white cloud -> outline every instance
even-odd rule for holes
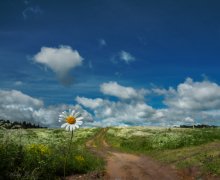
[[[69,78],[68,75],[69,71],[74,68],[81,65],[83,60],[83,59],[80,55],[77,50],[73,50],[70,46],[64,46],[62,45],[58,48],[42,47],[40,52],[36,54],[33,58],[36,61],[34,62],[40,63],[53,70],[57,75],[60,80],[65,83],[66,80],[67,82]]]
[[[188,110],[193,111],[191,110],[198,111],[202,111],[209,110],[220,109],[220,86],[215,83],[207,81],[198,82],[194,82],[191,78],[187,78],[185,82],[178,85],[176,92],[171,95],[169,94],[165,96],[165,104],[171,108],[176,108],[184,110]]]
[[[184,120],[184,123],[189,124],[194,124],[194,119],[190,117],[186,117]]]
[[[93,69],[93,66],[92,61],[89,61],[88,65],[89,69]]]
[[[101,92],[106,95],[109,95],[117,97],[123,99],[144,99],[144,97],[148,91],[144,89],[136,90],[135,89],[131,87],[127,87],[119,85],[117,82],[109,81],[111,82],[101,84],[100,87]]]
[[[31,17],[38,16],[36,15],[41,15],[43,13],[42,9],[38,6],[31,6],[27,7],[27,8],[23,10],[22,15],[25,20]],[[26,5],[29,3],[28,2],[28,1],[24,1]],[[26,3],[27,2],[27,4]]]
[[[166,90],[166,89],[155,88],[151,91],[159,95],[164,95],[164,103],[167,107],[162,110],[164,115],[163,120],[168,124],[172,125],[173,124],[184,124],[189,123],[193,121],[196,123],[207,124],[216,124],[220,125],[220,86],[213,82],[208,81],[207,79],[200,82],[193,81],[191,78],[187,78],[184,82],[179,84],[176,89],[172,87]]]
[[[116,82],[110,82],[101,84],[100,89],[104,95],[108,95],[115,96],[119,100],[111,100],[103,98],[97,98],[93,99],[84,97],[77,96],[75,100],[79,105],[74,106],[70,105],[61,105],[45,107],[42,100],[34,98],[15,90],[9,91],[0,90],[0,118],[12,120],[24,121],[29,121],[43,125],[53,127],[58,127],[58,114],[61,112],[70,108],[76,107],[85,115],[87,120],[95,119],[95,123],[86,123],[86,125],[92,126],[133,125],[162,125],[167,126],[196,123],[220,125],[220,86],[216,83],[205,80],[200,82],[196,82],[189,78],[184,82],[179,84],[176,88],[170,87],[168,90],[164,89],[155,88],[150,92],[165,96],[164,97],[164,102],[167,107],[156,109],[145,102],[145,94],[150,95],[148,90],[142,89],[138,90],[131,87],[125,87],[120,85]],[[85,107],[88,111],[84,110],[81,106]]]
[[[81,97],[77,96],[76,99],[77,102],[82,105],[89,108],[94,109],[100,106],[103,102],[103,100],[101,98],[91,99],[83,97]]]
[[[97,98],[93,99],[84,97],[77,97],[76,100],[79,104],[93,111],[94,115],[94,119],[96,119],[95,124],[103,126],[122,125],[141,125],[159,121],[157,117],[161,117],[161,115],[155,110],[144,102],[144,97],[148,91],[144,89],[137,90],[131,87],[120,86],[117,82],[107,82],[109,83],[104,83],[100,85],[100,90],[103,94],[117,97],[120,100],[116,101],[112,101],[105,99]]]
[[[175,89],[174,89],[171,87],[170,86],[168,90],[163,88],[153,88],[152,91],[153,92],[158,95],[171,95],[176,93]]]
[[[99,39],[99,43],[101,47],[108,45],[107,44],[105,40],[103,39]]]
[[[98,126],[127,125],[160,125],[167,126],[196,123],[220,125],[219,118],[220,120],[220,86],[216,83],[205,80],[201,82],[195,82],[188,77],[185,82],[178,85],[176,89],[172,87],[165,89],[155,88],[150,91],[144,90],[146,92],[141,95],[140,90],[137,90],[131,87],[125,87],[120,85],[116,82],[110,82],[101,84],[100,89],[103,94],[118,97],[119,101],[112,101],[105,99],[98,98],[94,99],[91,99],[83,97],[77,97],[76,101],[83,106],[92,110],[94,114],[95,124]],[[147,104],[143,99],[147,91],[148,95],[151,92],[164,97],[164,102],[167,107],[156,109]]]
[[[23,82],[19,81],[18,81],[14,82],[15,87],[16,86],[20,86],[23,85]]]
[[[90,122],[93,121],[92,116],[91,114],[86,111],[79,105],[74,105],[76,106],[71,105],[67,105],[63,104],[64,105],[51,106],[43,108],[40,109],[33,112],[32,117],[33,117],[32,120],[36,121],[34,122],[39,122],[43,125],[51,127],[60,127],[61,124],[58,121],[58,117],[60,113],[69,109],[73,109],[73,108],[80,112],[84,118],[85,123],[86,122]],[[86,123],[83,124],[86,125]]]
[[[152,120],[153,117],[156,112],[153,108],[143,102],[123,102],[119,101],[117,102],[101,99],[99,98],[95,99],[91,99],[83,97],[77,97],[76,100],[77,102],[85,107],[90,109],[94,111],[94,115],[97,122],[101,121],[101,125],[103,126],[120,125],[126,124],[131,125],[138,125],[146,123],[150,122],[146,119]]]
[[[14,90],[8,91],[0,90],[0,118],[3,119],[17,121],[29,121],[33,119],[33,115],[34,111],[36,111],[40,110],[43,106],[43,101],[40,100],[29,96],[19,91]]]
[[[71,105],[61,105],[45,107],[43,101],[29,96],[19,91],[14,90],[8,91],[0,90],[0,119],[2,119],[14,121],[20,121],[20,122],[24,121],[42,125],[43,126],[54,127],[58,127],[61,125],[58,121],[58,116],[61,112],[69,109],[76,108],[84,116],[86,121],[92,121],[92,116],[80,106],[78,105],[75,106]]]
[[[24,4],[27,5],[31,2],[28,0],[24,0]]]
[[[22,107],[26,108],[27,107],[32,107],[37,109],[43,106],[43,101],[42,101],[38,99],[33,98],[27,95],[22,93],[22,92],[15,90],[8,91],[2,90],[0,90],[0,105],[3,106],[13,106],[13,105]]]
[[[120,59],[126,63],[128,64],[133,61],[135,61],[135,57],[128,52],[124,51],[121,51],[119,54]]]

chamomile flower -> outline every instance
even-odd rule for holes
[[[68,131],[73,131],[78,128],[79,128],[79,126],[83,124],[83,121],[82,120],[84,119],[80,113],[81,112],[79,112],[74,109],[73,110],[69,109],[69,111],[63,111],[59,116],[59,122],[66,122],[60,126],[62,127],[60,128],[64,128]]]

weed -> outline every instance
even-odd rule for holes
[[[220,156],[219,151],[220,143],[220,128],[191,129],[169,129],[157,128],[151,129],[147,127],[117,128],[109,128],[109,129],[106,135],[106,139],[109,144],[118,149],[123,151],[135,153],[140,153],[150,155],[158,160],[169,164],[173,164],[180,168],[187,168],[195,166],[199,167],[203,170],[207,172],[220,175]]]
[[[0,179],[55,179],[55,178],[63,175],[63,168],[64,158],[63,154],[65,154],[67,150],[68,141],[66,141],[69,133],[62,130],[44,129],[35,129],[31,130],[29,129],[27,130],[21,130],[22,134],[22,140],[18,135],[15,130],[0,130],[0,134],[2,134],[0,144],[0,157],[1,161],[0,166]],[[91,171],[98,170],[102,170],[104,166],[104,161],[100,158],[92,154],[87,150],[85,146],[85,142],[97,132],[97,129],[93,128],[89,129],[82,129],[75,132],[74,141],[74,145],[69,153],[67,158],[69,159],[66,168],[66,174],[79,173],[85,173]]]

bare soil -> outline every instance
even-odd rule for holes
[[[109,156],[107,158],[107,165],[106,170],[107,174],[106,175],[106,179],[116,179],[137,180],[153,180],[151,179],[158,180],[174,180],[179,179],[177,174],[175,170],[170,167],[166,167],[159,164],[150,158],[148,157],[134,155],[125,153],[115,152],[111,152]]]
[[[106,142],[104,137],[107,129],[103,129],[92,139],[87,142],[86,145],[92,152],[99,156],[103,157],[106,161],[105,172],[93,172],[88,174],[82,175],[76,175],[67,177],[68,180],[82,179],[91,180],[97,179],[110,180],[192,180],[197,179],[198,171],[196,168],[183,170],[180,171],[169,165],[165,165],[158,162],[149,157],[141,155],[137,155],[120,152],[116,150],[111,148]],[[206,177],[198,178],[202,180],[216,179],[207,175]]]
[[[107,130],[108,129],[103,129],[95,138],[87,142],[87,147],[88,147],[95,153],[105,158],[107,163],[106,170],[104,175],[101,179],[110,180],[165,180],[175,180],[180,179],[176,170],[171,167],[162,165],[155,161],[149,157],[136,155],[133,154],[123,153],[111,148],[106,142],[104,136]]]

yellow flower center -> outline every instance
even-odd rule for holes
[[[75,124],[76,122],[76,118],[70,115],[71,116],[66,117],[66,122],[70,124]]]

